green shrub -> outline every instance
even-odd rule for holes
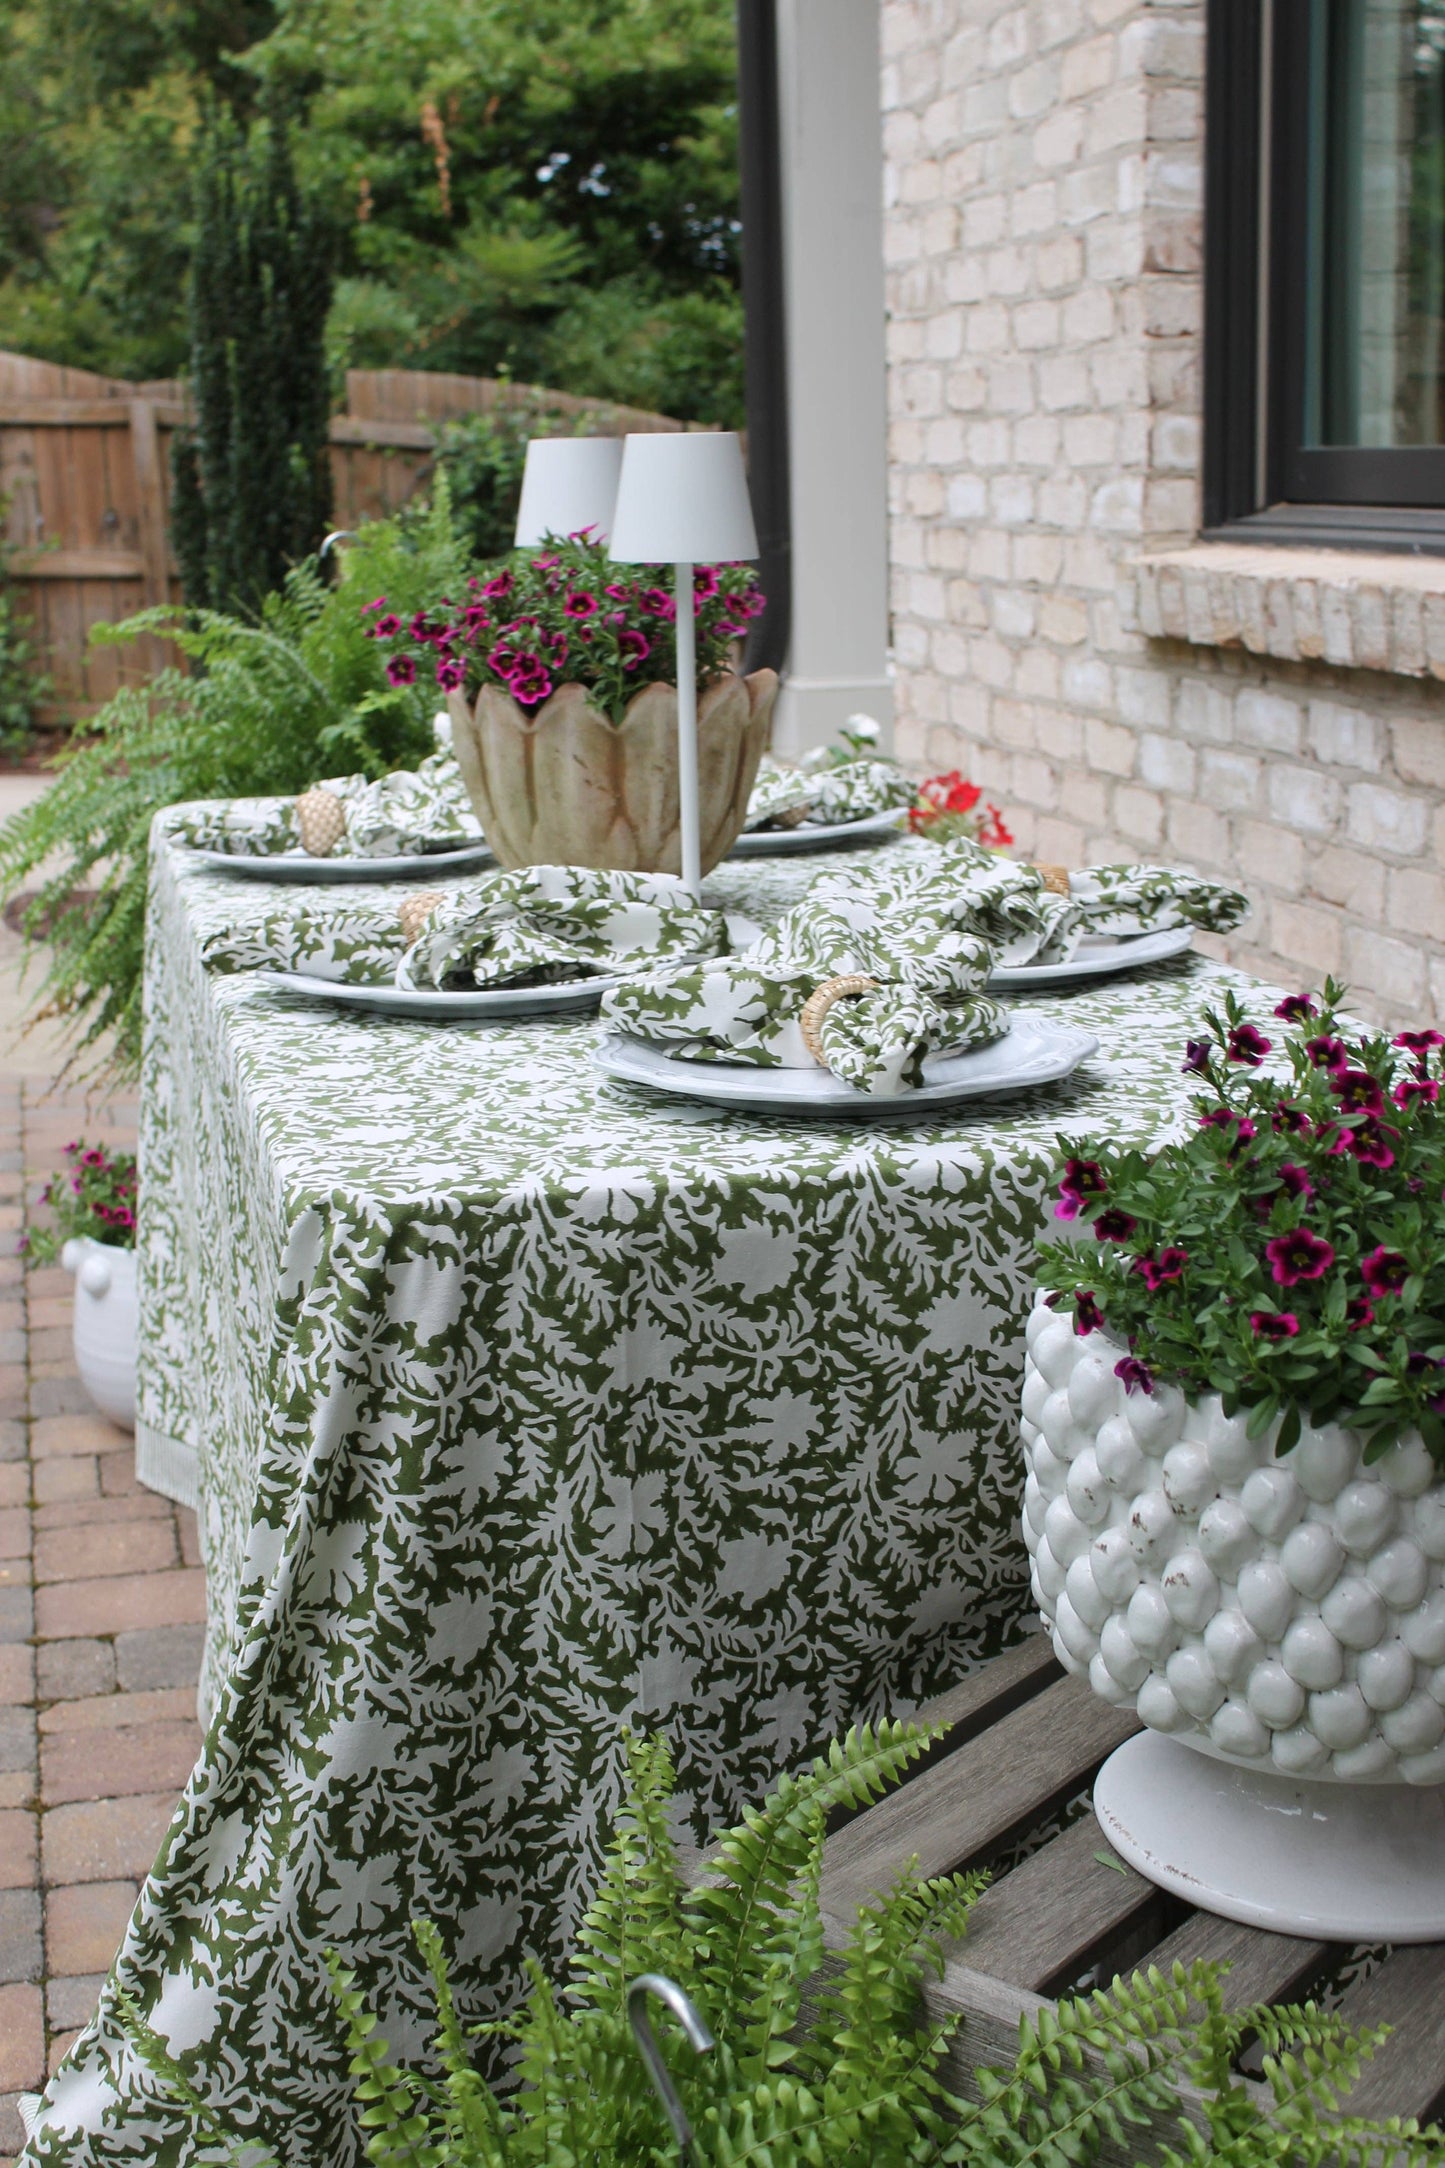
[[[541,436],[617,434],[617,419],[606,409],[572,418],[532,395],[520,395],[507,404],[443,424],[436,458],[448,484],[456,523],[476,557],[488,561],[512,550],[528,440]]]
[[[1179,2168],[1315,2168],[1327,2163],[1441,2162],[1445,2139],[1410,2122],[1371,2124],[1334,2119],[1339,2099],[1384,2033],[1357,2034],[1312,2006],[1225,2012],[1218,1967],[1155,1971],[1022,2023],[1014,2067],[980,2073],[980,2100],[952,2099],[939,2080],[940,2060],[960,2021],[929,2022],[918,1994],[926,1972],[943,1970],[942,1938],[961,1935],[985,1877],[957,1874],[926,1882],[910,1872],[860,1913],[844,1948],[826,1966],[819,1894],[828,1816],[869,1804],[939,1732],[887,1723],[850,1734],[721,1839],[698,1886],[683,1884],[670,1833],[673,1765],[661,1740],[630,1741],[628,1798],[600,1886],[580,1931],[569,1987],[560,1997],[538,1970],[520,2020],[478,2027],[474,2036],[517,2046],[519,2087],[500,2098],[477,2073],[453,2002],[439,1933],[427,1921],[415,1926],[437,1999],[436,2080],[396,2065],[348,1970],[330,1960],[371,2168],[657,2168],[679,2157],[668,2119],[639,2068],[627,2014],[628,1989],[644,1973],[659,1972],[684,1989],[715,2042],[699,2054],[667,2020],[659,2041],[692,2136],[691,2157],[702,2168],[1034,2168],[1081,2168],[1109,2144]],[[141,2056],[194,2119],[199,2134],[237,2163],[244,2155],[133,2007],[121,2007]],[[1262,2044],[1271,2115],[1234,2073],[1249,2038]],[[1182,2087],[1203,2096],[1192,2120],[1183,2113]]]
[[[10,566],[14,550],[3,525],[9,509],[9,498],[0,498],[0,750],[11,752],[26,749],[35,735],[38,708],[52,690],[50,679],[39,667],[39,649],[28,620],[20,611]]]
[[[149,631],[173,639],[196,669],[165,668],[145,686],[125,687],[73,735],[49,792],[0,827],[0,901],[21,894],[53,853],[60,869],[43,877],[24,917],[27,938],[44,944],[40,994],[49,1012],[74,1020],[79,1054],[114,1033],[113,1064],[125,1073],[138,1061],[148,845],[151,820],[165,806],[196,798],[295,793],[322,776],[362,771],[374,776],[416,762],[432,749],[431,718],[438,704],[435,686],[388,687],[381,648],[368,635],[360,604],[381,591],[407,613],[463,581],[468,559],[453,527],[444,484],[431,505],[364,528],[347,552],[338,584],[329,588],[313,560],[296,569],[253,621],[217,612],[156,608],[92,636],[125,643]]]

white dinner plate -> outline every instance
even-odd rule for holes
[[[879,841],[898,831],[907,809],[894,809],[851,822],[826,825],[804,825],[790,830],[757,830],[741,834],[728,855],[733,858],[744,857],[801,854]]]
[[[387,1016],[444,1021],[485,1020],[583,1010],[597,1006],[605,989],[619,982],[620,974],[606,974],[537,986],[449,991],[359,984],[290,971],[269,971],[259,974],[263,984],[325,1002]],[[742,914],[726,913],[726,924],[734,954],[752,945],[762,934],[758,924]]]
[[[596,1050],[595,1062],[611,1078],[743,1111],[838,1118],[893,1119],[988,1094],[1013,1093],[1064,1078],[1098,1049],[1098,1038],[1074,1026],[1025,1010],[1014,1015],[1007,1035],[983,1047],[962,1053],[927,1056],[922,1086],[897,1096],[881,1097],[865,1093],[822,1068],[788,1069],[683,1060],[665,1054],[659,1047],[626,1035],[608,1035]]]
[[[1069,961],[1057,964],[1001,966],[995,969],[988,982],[991,990],[1020,992],[1102,977],[1170,959],[1188,952],[1193,942],[1193,928],[1184,925],[1134,937],[1085,937]]]
[[[358,858],[319,858],[300,852],[248,855],[193,848],[188,851],[189,857],[209,869],[263,882],[302,884],[332,884],[369,881],[414,880],[421,886],[430,874],[467,872],[494,863],[492,851],[484,840],[457,849],[394,857]]]
[[[612,975],[565,981],[546,985],[457,991],[417,990],[330,980],[298,972],[277,971],[258,974],[262,984],[332,1004],[386,1016],[434,1021],[460,1021],[494,1019],[588,1009],[597,1006],[604,990],[617,981]]]

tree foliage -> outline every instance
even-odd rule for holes
[[[247,142],[230,127],[216,127],[206,141],[196,188],[197,231],[189,278],[190,373],[196,412],[195,432],[177,433],[172,445],[175,498],[174,533],[189,605],[251,610],[282,584],[289,569],[319,548],[330,522],[332,497],[328,437],[330,406],[323,331],[330,295],[329,236],[296,184],[285,126],[275,118]]]
[[[497,373],[730,425],[740,419],[741,385],[733,0],[0,0],[0,344],[136,378],[177,373],[185,363],[184,280],[191,239],[187,185],[203,114],[217,104],[245,119],[266,91],[283,93],[300,115],[299,170],[341,238],[329,344],[333,367],[390,365]]]

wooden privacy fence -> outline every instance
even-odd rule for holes
[[[89,647],[89,631],[97,623],[119,621],[147,605],[180,599],[178,568],[169,544],[171,433],[189,419],[185,385],[174,380],[131,383],[0,351],[0,499],[8,503],[4,526],[14,550],[11,573],[35,628],[55,690],[48,720],[68,720],[101,704],[124,682],[141,681],[174,656],[166,642],[149,639],[122,647]],[[673,430],[683,426],[666,417],[576,396],[465,376],[396,370],[348,372],[346,411],[332,417],[330,432],[337,527],[348,528],[399,509],[429,472],[440,421],[538,399],[561,417],[598,414],[611,432]]]

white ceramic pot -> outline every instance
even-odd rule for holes
[[[100,1411],[121,1428],[134,1431],[138,1310],[135,1250],[102,1244],[88,1237],[67,1241],[62,1252],[62,1264],[76,1279],[73,1331],[74,1357],[84,1386]]]
[[[1147,1875],[1231,1916],[1348,1939],[1388,1920],[1397,1939],[1427,1918],[1445,1931],[1445,1485],[1417,1433],[1367,1467],[1357,1431],[1304,1424],[1297,1446],[1276,1460],[1272,1432],[1249,1440],[1244,1417],[1225,1418],[1218,1395],[1191,1402],[1169,1386],[1129,1393],[1114,1373],[1121,1350],[1101,1333],[1082,1335],[1039,1296],[1028,1323],[1022,1430],[1027,1470],[1023,1522],[1033,1589],[1060,1661],[1112,1705],[1131,1708],[1154,1736],[1131,1740],[1101,1772],[1094,1803],[1109,1836]],[[1222,1829],[1208,1868],[1190,1845],[1204,1828],[1206,1793]],[[1348,1918],[1319,1885],[1333,1877],[1354,1883],[1362,1903]],[[1374,1831],[1390,1856],[1373,1876],[1359,1853]],[[1238,1779],[1177,1753],[1176,1741],[1250,1776]],[[1335,1849],[1299,1865],[1299,1829],[1326,1843]],[[1255,1881],[1255,1895],[1216,1903],[1221,1882]],[[1370,1892],[1394,1874],[1388,1904]],[[1415,1829],[1415,1852],[1396,1824]]]

